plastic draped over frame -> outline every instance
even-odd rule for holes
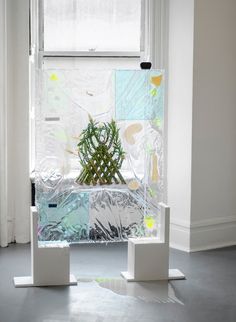
[[[70,242],[93,242],[122,241],[132,237],[158,236],[160,227],[158,203],[163,200],[164,180],[164,161],[163,157],[164,145],[164,72],[159,70],[44,70],[38,72],[36,119],[36,203],[40,217],[38,229],[39,240],[66,240]]]

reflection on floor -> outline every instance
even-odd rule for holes
[[[127,244],[118,244],[98,245],[93,244],[87,245],[72,245],[71,250],[71,270],[78,278],[78,285],[69,287],[46,287],[14,289],[12,276],[24,276],[30,274],[30,245],[11,245],[7,248],[0,248],[0,322],[123,322],[215,322],[236,322],[236,308],[235,304],[236,294],[236,246],[223,249],[189,254],[178,251],[172,249],[170,258],[171,266],[181,269],[186,275],[187,280],[166,282],[156,282],[128,283],[121,278],[119,274],[126,268]]]
[[[150,282],[140,282],[138,283],[134,282],[128,283],[122,278],[96,278],[95,280],[91,279],[92,280],[86,279],[78,279],[78,283],[85,282],[90,283],[89,288],[97,288],[98,285],[104,289],[112,290],[110,291],[121,296],[129,296],[146,302],[165,303],[165,304],[170,303],[176,303],[183,304],[176,296],[173,288],[168,281]]]

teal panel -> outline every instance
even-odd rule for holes
[[[53,200],[48,193],[43,193],[38,196],[38,206],[40,219],[39,234],[39,240],[63,240],[65,239],[71,242],[79,240],[84,240],[88,239],[89,235],[89,193],[82,192],[80,193],[70,193],[66,192],[62,195],[54,195]]]
[[[116,120],[152,120],[157,119],[163,123],[164,101],[164,79],[163,72],[158,70],[118,70],[115,74],[115,98],[116,116]]]

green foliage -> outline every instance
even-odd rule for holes
[[[94,184],[92,185],[100,184],[100,185],[116,183],[117,184],[121,183],[125,184],[125,181],[120,172],[121,167],[125,156],[125,153],[121,145],[121,142],[119,136],[119,130],[114,119],[109,123],[105,123],[99,124],[90,118],[87,128],[83,130],[80,136],[80,140],[77,146],[81,165],[83,169],[76,181],[78,184]]]

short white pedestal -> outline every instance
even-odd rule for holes
[[[185,279],[185,276],[180,270],[176,269],[169,269],[169,275],[168,279],[171,280],[178,280]]]
[[[34,282],[33,284],[33,280],[32,276],[27,276],[23,277],[15,277],[13,278],[14,284],[16,288],[26,287],[43,286],[58,286],[63,284],[61,284],[61,282],[58,283],[60,284],[54,284],[56,283],[51,284],[47,283],[48,284],[37,284],[37,286]],[[63,285],[73,285],[77,285],[77,281],[74,275],[70,274],[70,279],[68,283],[64,284]]]
[[[168,278],[164,280],[180,280],[185,279],[185,276],[180,270],[176,269],[169,269],[168,272]],[[135,282],[148,281],[152,281],[149,279],[145,279],[141,278],[141,279],[134,278],[134,276],[130,275],[131,274],[127,271],[123,272],[121,272],[121,276],[128,282]],[[154,281],[157,281],[162,279],[156,278],[155,277]]]
[[[15,287],[45,286],[73,285],[77,285],[77,281],[75,277],[70,274],[70,248],[68,242],[38,242],[37,232],[38,224],[38,215],[37,211],[35,207],[31,207],[31,272],[32,276],[20,277],[14,277],[14,283]]]
[[[130,238],[128,241],[128,271],[120,273],[127,281],[155,281],[160,280],[179,279],[183,279],[186,277],[179,270],[175,269],[169,269],[169,207],[168,207],[162,203],[160,204],[161,210],[160,223],[161,227],[160,238]]]

